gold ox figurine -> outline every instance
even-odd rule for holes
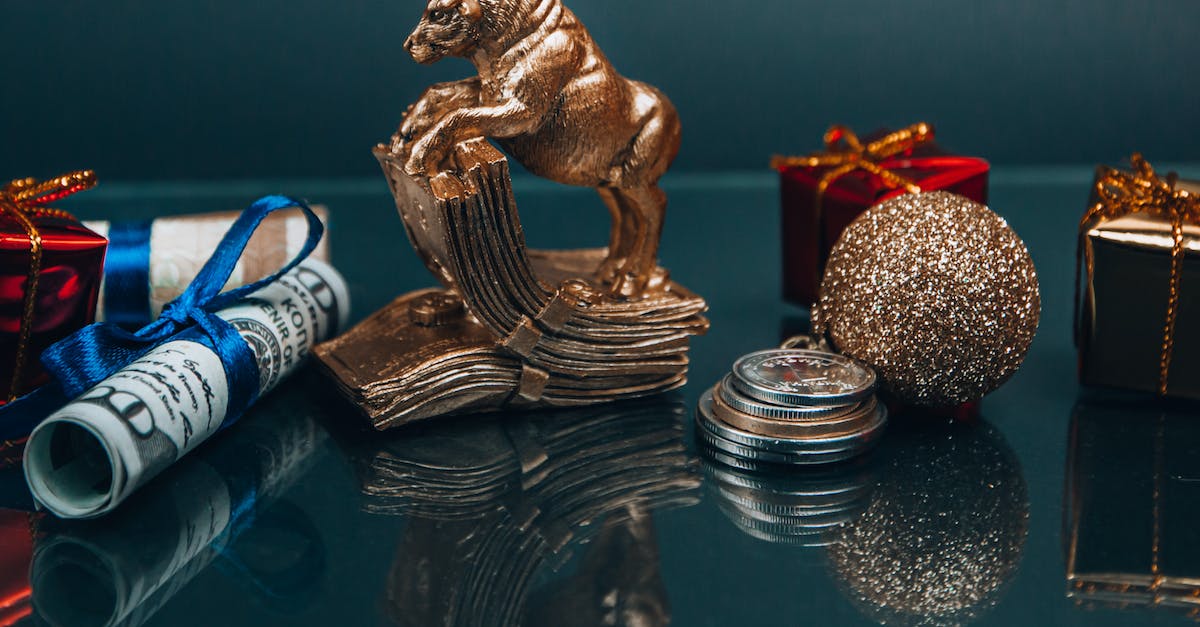
[[[409,109],[389,149],[404,160],[408,175],[429,175],[443,168],[457,143],[480,137],[494,138],[506,152],[535,174],[560,183],[596,188],[613,217],[607,257],[595,273],[613,294],[632,298],[665,278],[655,276],[657,250],[665,215],[666,196],[657,184],[679,151],[681,131],[677,112],[666,96],[655,87],[620,76],[575,15],[558,0],[430,0],[419,24],[403,45],[417,63],[430,64],[449,56],[466,58],[476,67],[479,76],[432,86]]]
[[[704,298],[671,281],[656,259],[667,199],[657,183],[679,150],[680,128],[675,109],[657,89],[619,76],[572,13],[558,0],[429,0],[419,25],[404,44],[416,61],[429,64],[451,55],[471,59],[480,73],[478,77],[432,86],[409,110],[391,142],[374,147],[411,245],[440,286],[403,294],[343,335],[314,349],[316,361],[340,391],[379,430],[446,415],[553,407],[576,407],[661,393],[686,384],[690,338],[708,330]],[[508,160],[490,141],[494,141],[533,173],[563,183],[596,188],[613,215],[608,249],[538,250],[527,247],[517,209]]]

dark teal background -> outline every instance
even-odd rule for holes
[[[937,124],[944,144],[1003,163],[1113,163],[1140,149],[1153,161],[1199,160],[1200,88],[1193,71],[1200,56],[1200,3],[1190,0],[981,0],[829,1],[803,0],[569,0],[623,74],[660,85],[676,101],[685,123],[685,142],[677,170],[763,169],[771,152],[803,152],[816,148],[825,126],[840,121],[864,130],[925,120]],[[5,2],[0,12],[0,54],[5,80],[0,96],[0,175],[46,175],[69,168],[92,167],[106,180],[373,176],[377,169],[367,149],[391,133],[404,107],[430,82],[467,75],[469,68],[459,60],[430,68],[416,66],[400,47],[424,6],[419,0],[168,0]]]

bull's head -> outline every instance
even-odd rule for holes
[[[403,45],[415,61],[422,64],[430,64],[449,56],[467,56],[478,44],[479,33],[478,24],[482,17],[482,8],[479,0],[430,0],[420,21],[415,29]]]

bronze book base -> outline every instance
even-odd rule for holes
[[[458,169],[429,178],[408,176],[401,163],[382,148],[375,151],[386,173],[411,243],[445,289],[427,289],[404,295],[340,337],[315,349],[317,361],[346,397],[359,406],[378,430],[442,415],[520,407],[578,406],[664,392],[686,383],[688,339],[708,330],[704,300],[669,280],[661,267],[647,294],[632,300],[611,297],[593,276],[606,251],[588,250],[544,252],[526,250],[505,157],[483,139],[461,144],[456,159]]]

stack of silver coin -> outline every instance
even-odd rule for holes
[[[808,465],[841,461],[860,455],[874,445],[883,433],[887,420],[886,408],[875,397],[877,377],[871,368],[848,357],[822,351],[799,349],[776,349],[749,354],[736,361],[731,372],[701,397],[696,417],[698,438],[722,458],[757,463]]]

